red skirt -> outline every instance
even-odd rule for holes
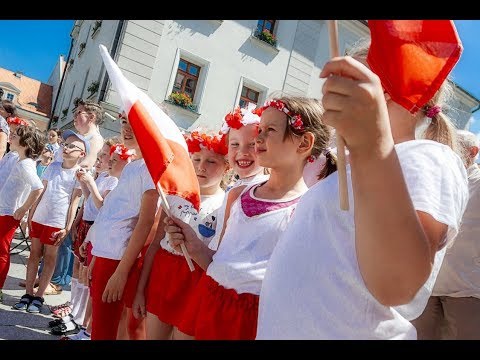
[[[80,262],[84,264],[86,263],[86,258],[82,257],[79,251],[80,246],[82,245],[90,228],[93,224],[94,223],[88,223],[82,219],[81,219],[78,225],[76,234],[75,239],[72,245],[74,255],[78,258]]]
[[[52,234],[61,230],[63,229],[54,227],[42,224],[32,221],[31,225],[30,234],[30,238],[35,238],[39,239],[42,244],[44,244],[53,246],[54,242],[54,240],[52,240]]]
[[[227,289],[220,285],[205,273],[202,277],[198,285],[194,295],[188,305],[189,313],[185,317],[185,321],[180,325],[179,329],[186,334],[194,336],[198,340],[254,340],[256,336],[259,298],[258,295],[247,293],[238,294],[234,289]]]
[[[157,316],[163,322],[178,327],[184,316],[187,306],[201,276],[204,271],[194,262],[195,271],[191,272],[185,259],[183,256],[175,255],[161,248],[160,248],[155,256],[151,271],[147,288],[146,301],[146,307],[147,311]]]

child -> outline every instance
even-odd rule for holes
[[[91,251],[91,243],[84,241],[89,229],[93,224],[106,196],[115,188],[118,183],[118,179],[123,169],[132,159],[133,152],[121,144],[115,144],[116,139],[108,139],[99,154],[96,166],[96,170],[98,175],[95,181],[89,173],[82,173],[79,177],[82,187],[86,186],[89,187],[82,192],[88,196],[79,215],[81,219],[77,227],[77,234],[74,240],[74,251],[79,268],[76,273],[76,278],[72,280],[72,288],[75,286],[76,297],[72,297],[73,310],[68,320],[73,323],[81,324],[79,333],[66,338],[68,339],[79,340],[90,339],[91,329],[91,298],[89,289],[88,268],[92,258]],[[67,324],[64,328],[66,331],[75,328],[75,324]],[[61,328],[55,332],[60,333]],[[52,327],[52,334],[54,330]]]
[[[325,107],[325,122],[332,125],[345,140],[349,150],[349,164],[346,171],[352,208],[347,212],[339,209],[338,188],[338,177],[334,175],[314,185],[298,205],[295,215],[274,251],[262,286],[257,339],[416,339],[416,332],[413,326],[394,306],[416,302],[415,295],[429,277],[436,252],[454,240],[468,196],[466,173],[461,160],[449,147],[432,140],[443,138],[446,144],[455,146],[453,128],[441,109],[443,87],[429,102],[423,111],[413,115],[385,94],[378,77],[365,64],[368,47],[355,52],[355,59],[347,56],[332,59],[322,68],[321,77],[327,78],[323,87],[323,103]],[[415,140],[415,124],[424,120],[426,114],[431,122],[427,134],[431,140]]]
[[[50,281],[55,268],[58,247],[70,231],[81,194],[81,190],[76,186],[76,173],[79,163],[89,151],[88,141],[82,136],[68,129],[63,135],[65,142],[63,149],[63,162],[53,162],[45,172],[43,178],[44,191],[32,207],[28,217],[31,241],[31,250],[27,265],[26,288],[26,294],[21,297],[20,301],[12,307],[16,310],[26,310],[32,313],[40,313],[44,301],[43,296]],[[39,279],[39,286],[34,297],[34,282],[43,252],[44,267]]]
[[[125,302],[133,301],[139,273],[138,263],[142,260],[138,258],[154,220],[159,196],[148,170],[139,147],[138,143],[127,119],[122,119],[122,125],[121,132],[124,145],[130,149],[135,150],[136,158],[124,167],[116,188],[110,192],[87,235],[86,241],[91,241],[93,246],[92,253],[95,259],[92,275],[92,340],[101,339],[115,340],[121,316]]]
[[[59,143],[59,139],[61,135],[61,131],[57,128],[52,128],[48,130],[47,134],[48,144],[50,149],[53,153],[54,158],[57,159],[57,154],[60,147]],[[61,156],[59,154],[58,159],[61,159]]]
[[[43,174],[48,166],[53,160],[54,155],[54,151],[50,144],[46,144],[39,158],[36,162],[36,170],[37,174],[40,179],[42,178]]]
[[[16,230],[25,214],[41,194],[43,187],[42,183],[36,174],[34,160],[39,154],[45,143],[45,138],[41,133],[32,127],[20,126],[10,135],[10,146],[12,151],[16,151],[18,155],[18,159],[0,191],[0,303],[2,300],[2,289],[9,270],[10,262],[10,245]]]
[[[226,135],[225,137],[228,145],[228,161],[238,179],[232,186],[227,189],[227,192],[235,187],[243,185],[249,185],[265,181],[269,178],[269,174],[265,174],[265,168],[259,165],[255,153],[255,139],[257,135],[260,118],[251,107],[248,109],[237,109],[225,116],[225,121],[220,132]],[[227,197],[225,197],[222,205],[217,212],[217,226],[214,238],[210,241],[209,248],[216,252],[223,228],[225,211],[227,202]]]
[[[268,102],[261,109],[261,120],[255,145],[258,163],[271,169],[270,178],[265,182],[247,186],[243,186],[230,190],[226,210],[226,223],[217,252],[213,254],[196,236],[189,226],[177,219],[166,219],[165,231],[169,234],[170,243],[175,246],[184,241],[190,254],[200,266],[206,270],[201,279],[179,329],[197,339],[254,339],[256,335],[258,304],[260,289],[270,256],[280,235],[285,229],[301,196],[307,191],[302,175],[305,164],[311,156],[319,156],[325,148],[330,139],[330,129],[322,123],[323,108],[318,100],[296,97],[283,97]]]
[[[7,148],[9,135],[10,131],[7,120],[10,117],[16,117],[16,107],[11,101],[7,100],[2,100],[0,103],[0,161],[6,153],[8,149]]]
[[[0,161],[0,191],[14,166],[18,160],[18,153],[13,150],[7,153]],[[15,133],[17,128],[20,126],[28,126],[28,123],[24,120],[17,117],[9,117],[7,120],[9,127],[9,134]]]
[[[190,297],[203,271],[197,265],[192,273],[182,253],[174,250],[169,244],[166,237],[162,239],[164,232],[161,228],[158,236],[150,245],[145,257],[133,310],[136,317],[145,316],[145,295],[146,299],[146,329],[147,339],[162,340],[186,338],[178,329]],[[190,204],[180,201],[175,202],[175,197],[169,196],[170,206],[174,212],[183,217],[187,217],[189,224],[205,245],[209,243],[216,231],[216,216],[215,211],[221,206],[225,193],[221,187],[222,180],[229,167],[225,157],[228,150],[223,137],[208,135],[197,130],[186,136],[186,140],[193,165],[199,182],[201,198],[201,205],[199,213]],[[145,292],[147,280],[148,284]]]

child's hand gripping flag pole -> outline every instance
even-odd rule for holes
[[[193,165],[190,159],[187,146],[183,136],[176,125],[147,95],[126,79],[117,65],[110,56],[105,46],[100,45],[100,53],[113,86],[120,96],[123,106],[144,158],[147,167],[154,183],[157,187],[162,200],[162,205],[167,215],[171,216],[170,208],[165,197],[165,193],[182,197],[188,201],[199,211],[200,205],[200,189]],[[191,271],[195,271],[193,265],[184,243],[181,248]]]
[[[339,188],[340,210],[349,210],[349,206],[348,191],[346,173],[345,145],[345,139],[336,132],[337,160],[337,167],[339,183]],[[331,58],[339,56],[338,38],[338,29],[336,20],[328,20],[330,54]]]

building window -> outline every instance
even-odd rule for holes
[[[257,24],[257,28],[256,31],[257,33],[261,33],[265,30],[268,30],[272,35],[274,32],[274,28],[276,20],[259,20]]]
[[[14,97],[14,95],[10,93],[7,93],[7,98],[6,96],[7,100],[12,101],[13,101]]]
[[[251,89],[245,86],[243,86],[240,98],[239,103],[240,108],[247,108],[249,103],[252,103],[256,105],[258,104],[259,92]]]
[[[173,86],[173,92],[184,93],[190,97],[193,101],[199,77],[201,67],[185,60],[180,58],[177,72]]]

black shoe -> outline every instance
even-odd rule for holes
[[[69,335],[78,333],[81,329],[81,327],[72,320],[73,321],[71,321],[67,323],[63,323],[56,326],[51,329],[50,332],[53,335]]]
[[[63,318],[59,318],[49,321],[48,325],[51,329],[52,328],[61,324],[64,324],[73,320],[73,316],[70,314]]]

